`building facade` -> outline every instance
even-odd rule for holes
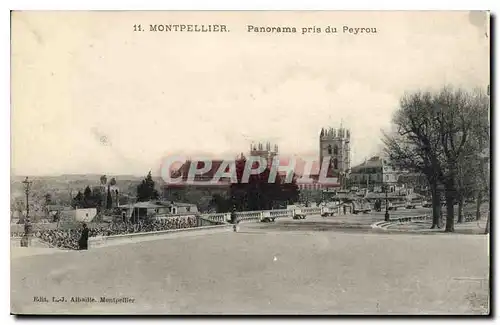
[[[367,188],[373,191],[382,191],[383,185],[389,185],[389,192],[392,192],[399,188],[398,183],[400,176],[405,173],[391,166],[386,158],[380,155],[372,157],[361,164],[352,168],[350,178],[351,186],[362,188]]]

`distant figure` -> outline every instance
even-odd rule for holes
[[[82,250],[86,250],[88,249],[88,245],[89,229],[88,229],[86,224],[84,222],[82,226],[82,231],[81,236],[79,240],[79,249]]]
[[[232,219],[230,219],[232,224],[236,224],[236,210],[234,206],[232,212],[231,210],[231,214],[230,218]]]
[[[236,232],[237,232],[237,226],[238,222],[236,214],[236,209],[234,206],[233,209],[231,213],[231,222],[233,225],[233,231]]]

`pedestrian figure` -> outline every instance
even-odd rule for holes
[[[89,229],[88,229],[86,224],[84,222],[82,226],[82,232],[79,241],[79,249],[82,250],[86,250],[88,249],[88,245]]]
[[[234,206],[233,209],[231,213],[231,222],[233,225],[233,231],[236,232],[237,232],[237,226],[238,222],[236,214],[236,209]]]

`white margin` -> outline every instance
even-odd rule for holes
[[[339,2],[312,0],[292,1],[294,0],[283,1],[255,0],[243,2],[238,2],[227,0],[196,1],[190,0],[177,1],[129,0],[114,1],[100,0],[75,1],[53,0],[40,1],[32,0],[15,1],[8,0],[1,3],[2,9],[0,19],[2,25],[1,34],[1,41],[2,81],[1,103],[2,101],[0,124],[0,131],[2,135],[1,148],[3,153],[2,158],[2,175],[1,196],[4,222],[7,223],[9,213],[10,171],[10,68],[10,33],[10,10],[49,10],[53,9],[62,10],[111,10],[115,9],[126,10],[271,10],[416,10],[490,10],[498,15],[500,1],[486,0],[472,0],[466,1],[460,0],[450,1],[424,0],[408,2],[394,0],[384,1],[354,0]],[[10,277],[10,262],[9,258],[10,242],[9,228],[5,226],[2,249],[2,288],[1,292],[2,324],[8,324],[14,322],[14,318],[9,316],[10,310]],[[52,324],[55,319],[45,320],[33,320],[24,320],[25,324],[37,322],[37,324]],[[259,319],[251,321],[260,324],[270,322],[270,320]],[[147,320],[129,319],[135,323],[146,323]],[[497,190],[494,201],[499,202],[500,195]],[[496,233],[499,226],[497,222],[494,222],[495,228],[491,231]],[[76,319],[72,322],[83,323],[86,319]],[[342,323],[347,320],[333,319],[338,323]],[[128,319],[117,319],[105,321],[125,321]],[[443,323],[455,321],[442,319]],[[167,320],[171,322],[177,322],[181,320]],[[496,140],[496,149],[500,146]],[[379,322],[387,321],[379,318]],[[65,318],[62,322],[70,321]],[[106,320],[99,320],[99,324]],[[499,92],[496,86],[495,93]],[[496,114],[498,120],[500,114]],[[495,124],[499,125],[496,119]]]

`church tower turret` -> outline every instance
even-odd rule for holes
[[[319,140],[320,164],[323,164],[323,159],[327,158],[330,165],[329,169],[333,174],[333,176],[338,176],[342,187],[345,187],[345,180],[348,178],[350,170],[350,130],[341,127],[337,129],[332,128],[328,128],[326,132],[322,129],[320,133]]]

